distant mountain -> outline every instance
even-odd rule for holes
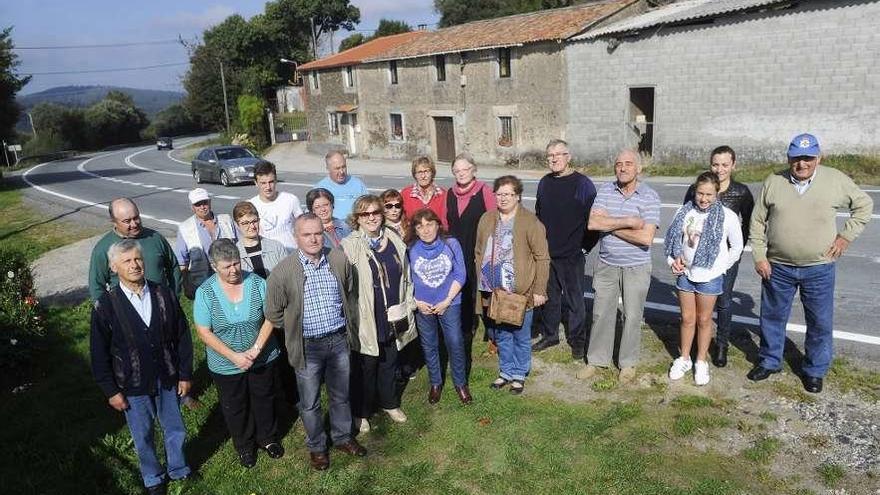
[[[145,112],[150,119],[157,113],[171,105],[179,102],[186,96],[181,92],[166,91],[107,86],[62,86],[48,89],[40,92],[17,97],[17,102],[26,110],[40,103],[49,102],[67,106],[87,107],[104,98],[109,91],[114,90],[129,94],[132,98],[135,104]]]

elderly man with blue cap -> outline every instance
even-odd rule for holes
[[[801,134],[794,137],[788,148],[788,169],[771,175],[764,182],[751,219],[750,236],[756,270],[762,279],[761,311],[760,320],[761,334],[759,361],[747,376],[751,381],[760,381],[781,370],[785,339],[785,331],[795,293],[799,291],[805,314],[806,325],[805,352],[801,378],[805,390],[814,394],[822,391],[824,377],[832,361],[835,270],[836,261],[863,230],[872,216],[873,200],[845,174],[833,168],[820,167],[820,148],[816,137],[810,134]],[[836,221],[838,210],[848,211],[850,216],[839,230]]]

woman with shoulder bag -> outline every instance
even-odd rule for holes
[[[440,401],[442,389],[442,369],[439,351],[439,334],[441,330],[449,357],[453,382],[460,401],[464,404],[470,404],[472,399],[467,382],[467,365],[462,330],[462,299],[461,290],[466,281],[466,268],[460,244],[455,238],[444,238],[441,234],[441,222],[436,213],[428,209],[421,209],[413,216],[408,237],[410,244],[409,252],[411,277],[413,281],[415,301],[418,311],[415,316],[431,384],[428,396],[429,403],[434,404]]]
[[[533,308],[545,304],[550,262],[545,228],[533,213],[520,205],[523,186],[518,178],[508,175],[495,179],[493,187],[498,210],[485,212],[479,221],[475,251],[475,261],[478,268],[477,285],[480,295],[477,308],[482,310],[484,325],[498,347],[499,365],[499,376],[490,387],[498,391],[510,383],[510,393],[517,395],[523,392],[525,379],[531,367],[531,348],[530,337]]]
[[[398,351],[416,337],[413,290],[406,262],[406,247],[401,237],[389,229],[384,228],[383,205],[378,196],[365,194],[356,200],[348,220],[353,232],[341,241],[341,247],[356,271],[358,282],[358,310],[359,314],[358,339],[353,343],[351,401],[356,425],[360,432],[368,432],[370,428],[369,419],[379,406],[394,422],[403,423],[408,419],[400,408],[402,387],[398,379],[399,373]]]

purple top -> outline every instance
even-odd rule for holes
[[[438,238],[433,242],[428,244],[418,239],[410,248],[409,252],[410,266],[414,288],[414,298],[432,305],[437,304],[447,298],[452,281],[457,281],[463,286],[466,280],[466,271],[463,254],[459,242],[454,238]],[[460,291],[452,301],[451,305],[460,304],[461,296]]]

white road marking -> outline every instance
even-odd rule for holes
[[[124,157],[124,161],[128,166],[145,171],[161,174],[167,175],[180,176],[190,177],[192,175],[190,173],[186,173],[166,171],[153,169],[135,164],[132,159],[134,157],[142,153],[149,151],[153,149],[152,147],[148,147]]]
[[[107,205],[104,203],[98,203],[53,191],[42,186],[37,185],[31,181],[28,177],[30,173],[52,162],[46,162],[33,166],[22,174],[22,179],[31,187],[41,192],[94,208],[98,208],[107,212]],[[159,219],[154,216],[141,212],[140,217],[174,225],[180,225],[177,221],[165,219]],[[78,166],[78,170],[87,163],[96,158],[108,155],[97,155],[84,161]],[[82,169],[85,174],[98,176]]]
[[[844,340],[875,345],[880,345],[880,337],[836,330],[832,332],[835,339]],[[663,312],[680,314],[680,307],[666,304],[650,302],[645,302],[645,308]],[[731,318],[736,322],[760,327],[760,321],[758,318],[735,315]],[[806,333],[806,325],[787,323],[786,330],[790,332],[804,334]],[[583,297],[591,299],[595,298],[593,293],[585,292]]]
[[[690,187],[691,184],[687,184],[671,183],[673,184],[668,183],[666,184],[664,184],[664,186],[671,187]]]
[[[222,195],[213,195],[213,197],[221,199],[236,200],[242,199],[241,198],[236,196]]]

